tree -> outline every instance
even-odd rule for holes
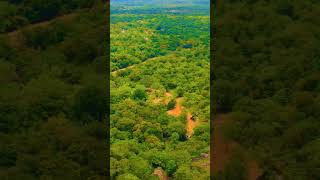
[[[65,113],[70,111],[69,100],[64,96],[70,92],[70,86],[59,80],[51,77],[47,75],[43,75],[38,78],[35,78],[30,81],[26,85],[23,89],[22,97],[22,105],[24,109],[25,115],[24,119],[21,123],[27,126],[36,122],[43,120],[45,120],[51,116],[56,115],[60,113]]]
[[[225,180],[232,180],[236,179],[241,180],[246,180],[247,178],[245,165],[242,163],[244,162],[238,159],[231,159],[227,164],[224,170],[223,175]]]
[[[15,55],[14,49],[10,47],[10,46],[5,38],[1,37],[0,38],[0,59],[8,60],[10,58]]]
[[[148,161],[140,157],[134,157],[130,159],[129,160],[130,172],[131,172],[135,175],[141,179],[144,179],[148,177],[152,172],[152,167],[150,165]]]
[[[117,177],[117,180],[138,180],[140,179],[136,176],[132,174],[128,173],[127,174],[123,174]]]
[[[105,114],[107,107],[106,100],[106,96],[105,92],[101,89],[97,87],[93,86],[86,86],[88,87],[84,87],[78,91],[75,97],[74,104],[74,109],[75,117],[81,120],[82,121],[88,121],[92,120],[101,121],[105,118],[106,114]]]
[[[24,30],[23,33],[25,40],[26,45],[32,47],[36,49],[46,49],[48,46],[56,44],[61,42],[64,40],[65,32],[63,28],[64,27],[55,26],[49,27],[37,27],[29,29]]]
[[[177,180],[192,180],[193,178],[190,167],[186,166],[180,166],[174,174],[174,178]]]
[[[136,88],[133,93],[133,99],[136,100],[140,100],[144,101],[146,100],[148,95],[147,94],[145,91],[145,87],[143,86],[140,86],[136,87]]]
[[[176,103],[175,99],[171,99],[167,105],[167,109],[170,110],[174,109],[176,105]]]
[[[80,37],[82,38],[74,39],[69,39],[68,41],[64,41],[62,47],[61,45],[61,49],[65,55],[68,59],[68,61],[78,64],[87,63],[94,61],[95,58],[97,58],[97,53],[96,42],[95,43],[94,39],[90,39],[90,37]]]

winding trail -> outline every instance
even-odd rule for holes
[[[44,27],[58,20],[62,20],[66,22],[72,20],[79,15],[79,12],[75,12],[73,13],[62,15],[50,20],[39,22],[40,23],[30,24],[13,31],[5,33],[1,33],[0,36],[4,36],[8,37],[9,43],[12,47],[19,49],[23,49],[23,43],[20,42],[23,42],[23,33],[22,35],[23,30],[29,30],[33,28],[42,27]]]
[[[163,57],[161,56],[156,57],[150,58],[140,63],[131,65],[127,67],[113,71],[111,73],[112,75],[116,75],[120,72],[126,70],[134,68],[134,67],[142,65],[147,63],[151,61],[159,59],[159,57]]]
[[[192,116],[190,112],[188,112],[187,115],[187,136],[190,137],[192,136],[194,132],[194,128],[196,127],[196,121],[191,118]]]
[[[197,123],[195,120],[192,120],[192,114],[189,112],[187,112],[186,121],[187,119],[186,124],[187,122],[186,126],[187,134],[186,132],[187,137],[191,137],[192,136],[194,132],[194,128],[196,127]],[[172,116],[176,117],[180,116],[183,110],[184,109],[186,109],[182,106],[183,98],[181,97],[177,98],[176,99],[176,104],[174,108],[174,109],[167,111],[168,114]],[[171,94],[167,92],[166,95],[166,97],[172,97],[172,94]]]
[[[174,109],[167,111],[168,114],[176,117],[180,116],[181,113],[184,108],[181,104],[182,104],[183,98],[180,97],[176,99],[176,104],[174,108]]]
[[[10,32],[4,33],[1,34],[5,34],[9,36],[14,36],[21,32],[21,29],[29,29],[38,27],[42,27],[48,25],[53,22],[57,20],[63,19],[64,20],[69,20],[69,19],[74,17],[79,14],[78,12],[74,12],[72,13],[66,14],[55,17],[55,18],[44,21],[42,21],[37,23],[29,24],[16,30]]]

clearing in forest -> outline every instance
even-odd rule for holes
[[[185,108],[182,105],[183,99],[184,98],[180,97],[175,99],[176,103],[175,107],[171,110],[167,111],[168,114],[172,116],[177,117],[181,115],[182,111]],[[187,122],[186,126],[187,134],[185,134],[189,137],[191,137],[194,131],[194,129],[196,126],[196,121],[192,119],[192,114],[189,112],[187,112],[186,121]],[[166,95],[166,97],[172,97],[172,94],[171,94],[167,92]],[[166,101],[166,103],[168,102],[170,101]]]
[[[171,110],[167,111],[168,114],[176,117],[180,116],[181,113],[184,107],[181,105],[183,99],[184,98],[180,97],[175,100],[176,102],[176,103],[175,107]]]

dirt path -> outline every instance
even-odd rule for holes
[[[168,114],[175,117],[179,117],[182,113],[182,112],[185,108],[182,106],[183,98],[179,97],[175,99],[176,103],[174,108],[170,110],[167,111]],[[189,112],[187,112],[186,123],[186,128],[187,132],[186,133],[187,137],[191,137],[194,132],[194,128],[196,127],[197,123],[195,120],[192,120],[192,114]],[[210,159],[208,154],[203,157],[193,159],[193,163],[198,167],[204,168],[205,169],[210,170]],[[163,98],[157,98],[152,100],[153,103],[157,104],[162,101],[166,106],[169,103],[173,96],[173,94],[169,92],[166,92]],[[153,174],[159,177],[160,180],[167,180],[169,179],[161,168],[156,168]]]
[[[126,70],[134,68],[134,67],[142,65],[147,63],[151,61],[159,59],[159,57],[153,57],[155,58],[151,58],[144,61],[140,63],[131,65],[125,68],[119,69],[111,72],[112,75],[116,75],[120,72]]]
[[[167,92],[166,91],[165,96],[164,102],[166,106],[167,105],[171,99],[173,95],[171,93]]]
[[[238,144],[223,137],[222,129],[222,125],[230,121],[224,116],[226,115],[219,115],[214,119],[213,144],[213,167],[214,173],[216,173],[220,171],[223,171],[226,165],[231,158],[235,148],[239,147],[239,144]],[[247,167],[248,180],[256,180],[262,173],[262,172],[259,165],[257,161],[248,159],[246,163]]]
[[[176,117],[180,116],[181,113],[184,108],[181,104],[182,104],[183,98],[180,97],[176,99],[176,104],[174,109],[167,111],[168,114]]]
[[[197,123],[195,120],[192,120],[192,115],[189,111],[187,114],[186,120],[186,126],[187,134],[186,132],[187,137],[191,137],[193,133]],[[180,97],[176,99],[176,104],[174,109],[167,111],[168,114],[172,116],[176,117],[180,116],[184,108],[182,105],[183,99],[184,98]],[[166,103],[170,102],[169,101],[172,96],[173,95],[167,92],[165,96],[169,98],[166,98]]]
[[[30,29],[32,28],[45,26],[57,20],[62,19],[67,20],[74,17],[79,13],[75,12],[73,13],[67,14],[59,16],[50,20],[45,21],[33,24],[30,24],[17,30],[10,32],[9,32],[5,34],[11,37],[16,35],[21,32],[21,29]]]
[[[1,35],[7,36],[9,41],[8,41],[11,46],[18,49],[23,48],[23,43],[20,42],[23,42],[23,38],[22,30],[26,30],[31,29],[36,27],[40,27],[48,25],[54,21],[58,19],[62,19],[66,21],[72,20],[72,19],[78,15],[78,13],[74,12],[75,13],[68,14],[61,16],[58,17],[54,19],[46,21],[28,25],[22,28],[8,33],[2,34]]]
[[[213,162],[214,172],[216,173],[223,170],[225,166],[230,159],[232,155],[232,151],[235,145],[233,144],[235,143],[228,142],[223,136],[221,130],[222,125],[224,121],[223,122],[224,118],[222,114],[214,119],[213,142]]]
[[[187,136],[190,137],[192,136],[194,132],[194,128],[196,127],[196,121],[194,120],[192,120],[192,116],[190,112],[188,112],[187,115]]]
[[[153,173],[155,175],[159,177],[159,180],[168,180],[169,179],[165,172],[162,168],[159,167],[155,169]]]

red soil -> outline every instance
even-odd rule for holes
[[[167,111],[168,114],[173,116],[177,117],[181,115],[182,111],[185,108],[182,105],[183,98],[181,97],[180,97],[176,99],[176,105],[174,109]],[[192,120],[191,118],[192,116],[190,112],[188,112],[187,115],[187,122],[186,126],[187,134],[188,137],[191,137],[194,131],[193,131],[196,126],[196,121]],[[166,99],[166,103],[168,103],[170,99],[172,96],[173,95],[167,92],[166,95],[166,97],[170,97]]]
[[[153,174],[159,177],[159,180],[168,180],[169,179],[166,174],[165,171],[161,168],[159,167],[155,169]]]
[[[223,170],[228,161],[231,158],[233,150],[235,146],[235,143],[226,140],[223,136],[221,131],[221,127],[224,121],[224,120],[223,116],[219,116],[214,120],[213,145],[213,162],[214,172],[224,171]]]
[[[182,98],[177,98],[176,100],[176,104],[174,109],[167,111],[168,114],[176,117],[180,116],[181,113],[183,108],[181,104],[182,100]]]
[[[231,158],[235,148],[240,146],[240,145],[233,141],[227,139],[223,137],[223,133],[221,131],[221,126],[229,120],[222,115],[220,115],[214,120],[214,124],[213,141],[213,169],[214,173],[216,173],[220,171],[223,171],[226,165]],[[251,160],[247,160],[246,165],[247,163],[248,179],[249,180],[255,180],[260,176],[262,172],[257,161]]]
[[[194,131],[193,131],[196,126],[196,122],[190,118],[192,117],[191,113],[188,113],[187,116],[187,136],[190,137],[191,137]]]
[[[171,99],[173,95],[171,93],[167,92],[165,94],[164,104],[168,104]]]
[[[250,161],[247,163],[248,173],[248,180],[257,180],[258,177],[262,174],[262,170],[260,169],[259,164],[255,161]]]

